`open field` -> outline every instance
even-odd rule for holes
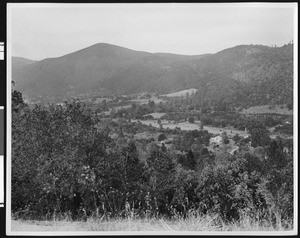
[[[273,113],[287,115],[292,115],[293,113],[293,111],[291,110],[287,110],[289,109],[285,106],[282,108],[281,109],[279,105],[276,105],[272,110],[269,105],[263,105],[261,106],[254,106],[247,109],[243,109],[242,114],[258,114]]]
[[[145,99],[147,98],[141,99],[133,99],[129,101],[139,104],[146,104],[150,101],[148,100],[153,101],[154,101],[155,104],[157,104],[161,102],[165,102],[163,101],[165,100],[161,99],[155,97],[151,97],[153,98]]]
[[[241,221],[226,224],[216,217],[193,217],[185,219],[179,219],[172,221],[164,219],[158,219],[154,218],[150,219],[138,219],[134,220],[128,219],[117,219],[106,221],[101,221],[101,219],[88,219],[86,222],[82,221],[71,221],[67,220],[57,221],[51,220],[53,221],[15,220],[11,220],[11,231],[34,231],[38,232],[45,231],[51,232],[74,231],[170,231],[217,231],[280,231],[289,230],[293,228],[278,228],[272,225],[268,222],[262,223],[252,222],[250,218],[246,218]]]
[[[107,102],[109,102],[113,100],[111,98],[107,98],[103,97],[104,98],[99,98],[95,99],[95,103],[98,103],[96,104],[101,103],[105,100]]]
[[[132,106],[130,103],[129,105],[119,106],[113,107],[113,108],[116,112],[123,109],[127,109],[132,107]],[[110,114],[112,110],[112,108],[110,108],[109,111],[104,112],[105,115],[110,115]]]
[[[176,123],[167,121],[168,120],[161,120],[163,128],[175,129],[177,127],[182,129],[180,130],[199,130],[199,123],[197,120],[195,123],[183,122]],[[233,136],[237,134],[239,134],[241,136],[245,137],[249,134],[247,132],[231,128],[221,128],[210,126],[204,126],[204,130],[206,130],[210,133],[215,134],[220,134],[225,131],[226,132],[228,136]],[[157,120],[140,120],[141,123],[146,125],[150,125],[150,124],[155,127],[159,128],[159,123],[158,125]],[[132,122],[136,121],[138,120],[132,120]]]
[[[163,95],[161,96],[172,97],[177,97],[186,96],[187,92],[190,96],[193,92],[194,93],[198,91],[198,89],[191,88],[193,89],[189,89],[176,92]]]
[[[147,114],[143,116],[151,116],[155,119],[156,119],[160,118],[166,114],[167,113],[149,113],[151,114]]]

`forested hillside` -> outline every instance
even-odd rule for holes
[[[28,64],[19,68],[17,63],[13,64],[12,77],[20,91],[27,97],[39,96],[68,97],[81,94],[89,95],[95,93],[105,92],[109,94],[128,94],[144,92],[155,92],[161,94],[192,88],[197,88],[204,91],[207,102],[216,102],[221,101],[233,105],[245,107],[264,104],[285,104],[293,102],[293,43],[279,47],[271,47],[259,45],[243,45],[224,50],[218,53],[210,55],[189,56],[169,54],[141,52],[107,44],[98,44],[62,57],[48,59]]]

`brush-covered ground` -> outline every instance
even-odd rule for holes
[[[179,219],[173,220],[153,218],[149,219],[137,219],[121,218],[106,220],[99,218],[90,218],[85,221],[71,221],[70,219],[58,220],[49,220],[45,221],[12,219],[11,224],[11,230],[14,231],[86,231],[288,231],[293,229],[293,228],[291,223],[284,226],[279,226],[269,221],[255,221],[247,216],[239,221],[225,223],[217,216],[190,217],[183,219]]]

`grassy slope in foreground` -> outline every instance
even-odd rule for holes
[[[226,224],[217,216],[213,217],[192,217],[185,219],[178,219],[173,221],[162,219],[139,219],[133,220],[127,219],[114,219],[107,221],[102,221],[99,219],[89,219],[85,222],[64,220],[60,221],[36,221],[12,220],[12,231],[278,231],[291,230],[292,228],[287,229],[275,227],[268,221],[262,222],[253,221],[251,218],[247,217],[237,222]]]

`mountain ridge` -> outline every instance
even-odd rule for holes
[[[55,58],[49,58],[39,61],[25,61],[21,68],[13,56],[12,79],[17,82],[19,90],[29,97],[40,95],[45,96],[57,97],[80,94],[95,93],[105,91],[112,94],[118,93],[129,94],[145,91],[163,93],[195,87],[206,87],[209,99],[226,100],[231,103],[239,98],[238,94],[243,94],[250,98],[252,94],[264,95],[262,101],[286,102],[291,100],[292,74],[293,50],[292,43],[281,47],[272,47],[260,45],[241,45],[225,49],[215,54],[191,55],[180,55],[168,53],[151,53],[143,51],[137,51],[106,43],[98,43],[83,49]],[[269,83],[276,82],[278,87],[274,92],[281,95],[280,98],[272,94]],[[262,84],[267,86],[265,92],[254,88]],[[288,89],[286,94],[280,92],[280,86]],[[260,103],[252,101],[255,104]]]

